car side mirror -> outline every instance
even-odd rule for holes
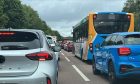
[[[100,44],[96,44],[95,47],[99,49],[101,47]]]
[[[55,52],[60,52],[61,51],[61,47],[59,46],[56,46],[52,47],[52,50]]]

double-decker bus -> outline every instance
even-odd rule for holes
[[[75,55],[83,60],[87,60],[88,61],[92,60],[93,56],[93,53],[95,49],[95,45],[100,43],[101,44],[108,34],[110,34],[116,32],[133,32],[134,30],[134,15],[132,13],[120,12],[99,12],[95,13],[92,13],[90,14],[79,23],[77,25],[73,26],[73,37],[75,52],[74,50]]]

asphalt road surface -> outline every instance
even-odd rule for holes
[[[58,84],[109,84],[109,82],[106,75],[100,74],[102,75],[93,75],[92,71],[92,67],[91,64],[86,63],[82,61],[76,57],[70,52],[69,52],[62,50],[61,53],[61,57],[59,63],[59,71]],[[139,79],[140,79],[139,77],[137,80],[136,79],[135,80],[129,79],[122,80],[120,84],[140,84],[140,80],[138,80]]]

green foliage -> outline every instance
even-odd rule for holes
[[[62,38],[60,34],[56,31],[51,30],[51,29],[46,23],[46,22],[41,20],[37,12],[38,11],[35,11],[29,6],[21,4],[21,1],[19,0],[0,0],[0,28],[11,28],[9,27],[19,29],[23,28],[30,29],[38,29],[43,30],[46,34],[51,35],[57,36],[60,41],[61,39]]]
[[[140,0],[127,0],[127,1],[123,9],[124,12],[127,12],[134,13],[135,17],[135,31],[140,31],[140,11],[139,13],[140,9]]]
[[[9,19],[7,15],[5,14],[3,8],[4,10],[4,0],[0,0],[0,28],[4,27],[8,22]]]
[[[7,24],[4,26],[8,28],[10,27],[15,28],[23,28],[24,22],[25,22],[25,18],[23,12],[21,2],[18,0],[4,0],[4,5],[3,12],[7,15],[9,19]]]

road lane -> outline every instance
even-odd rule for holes
[[[77,73],[73,68],[71,64],[71,63],[68,62],[63,55],[61,55],[61,59],[59,63],[59,73],[58,80],[58,84],[84,84],[84,81]]]
[[[65,52],[67,51],[62,50],[62,53],[65,54],[61,56],[60,64],[59,79],[58,84],[109,84],[109,82],[107,78],[107,76],[103,75],[93,75],[92,70],[92,69],[91,65],[84,62],[83,62],[76,57],[70,52]],[[120,82],[123,82],[119,84],[139,84],[140,82],[140,80],[133,80],[127,79]],[[75,65],[86,77],[90,79],[90,81],[85,81],[76,71],[72,66],[73,65]],[[69,61],[67,60],[68,58],[69,60]]]
[[[65,55],[67,57],[71,60],[71,63],[72,65],[76,65],[86,76],[90,79],[90,81],[82,83],[83,84],[109,84],[109,82],[103,77],[105,76],[101,77],[103,76],[97,76],[93,75],[92,70],[92,68],[90,64],[85,63],[76,57],[70,52],[67,52],[63,50],[62,51]],[[78,84],[80,84],[79,82]]]

